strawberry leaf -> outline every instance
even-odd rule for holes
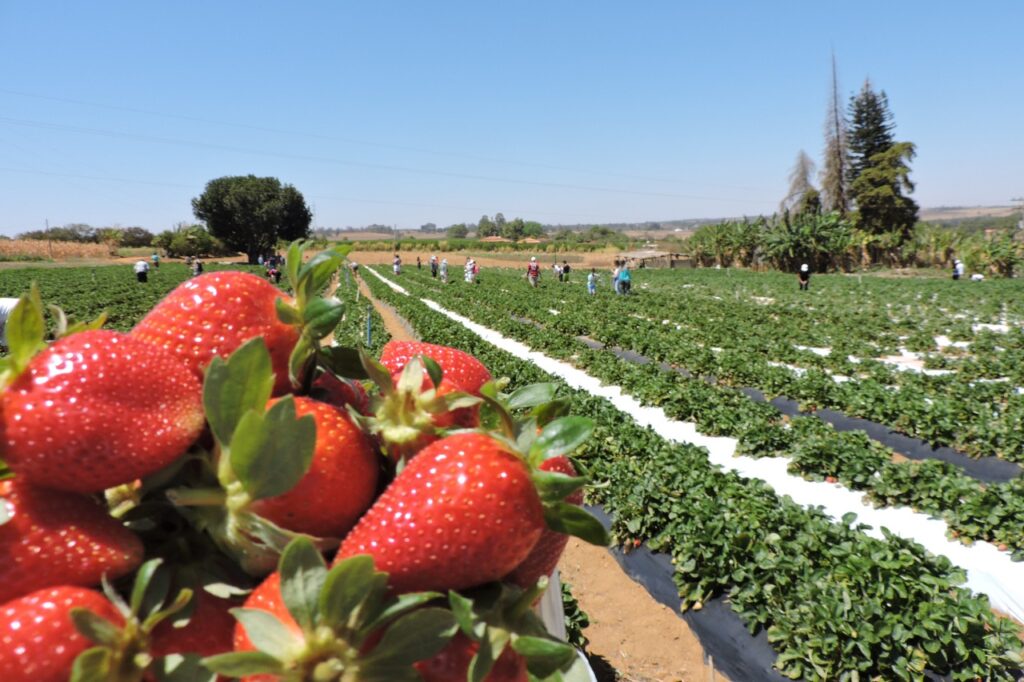
[[[606,546],[610,543],[608,533],[600,521],[583,509],[575,505],[564,502],[545,503],[544,510],[545,521],[549,529],[577,537],[591,544],[601,546]]]
[[[391,375],[385,367],[365,352],[361,348],[359,351],[361,363],[369,379],[379,388],[382,393],[391,392],[394,387]]]
[[[400,595],[362,629],[368,633],[375,631],[392,620],[408,612],[439,598],[443,598],[443,594],[436,592],[422,592],[418,593],[409,593]]]
[[[147,674],[151,674],[158,682],[215,682],[216,674],[202,665],[200,657],[195,654],[172,654],[158,659],[147,669]]]
[[[316,435],[315,421],[311,414],[296,419],[294,398],[287,396],[274,404],[264,415],[251,410],[242,417],[232,436],[230,452],[230,462],[235,474],[253,500],[276,496],[291,490],[308,471],[314,451]]]
[[[558,456],[571,453],[587,440],[593,431],[593,422],[587,418],[570,416],[557,419],[545,427],[532,445],[528,456],[531,463],[535,463]]]
[[[111,668],[111,651],[105,647],[95,647],[86,650],[77,656],[73,664],[70,678],[70,682],[104,682],[110,678]]]
[[[343,560],[331,569],[327,575],[319,599],[319,611],[321,615],[321,623],[333,629],[338,630],[345,626],[353,612],[366,598],[377,575],[385,575],[375,572],[373,560],[369,555],[358,555]]]
[[[251,675],[268,674],[281,674],[285,672],[283,663],[269,654],[257,651],[247,651],[222,654],[205,658],[200,661],[203,666],[215,672],[234,678],[239,678]]]
[[[557,388],[555,384],[551,383],[535,383],[520,388],[514,391],[507,399],[507,406],[509,410],[521,409],[534,407],[549,402],[554,399]]]
[[[496,650],[495,642],[489,636],[484,636],[479,641],[479,648],[471,660],[467,672],[467,679],[471,682],[483,682],[493,667],[501,652]],[[503,650],[505,643],[502,643]]]
[[[282,622],[269,612],[257,609],[235,608],[230,611],[243,627],[247,636],[257,650],[279,660],[289,660],[302,650],[304,642],[285,626]]]
[[[34,356],[45,346],[45,329],[44,310],[38,287],[34,282],[28,292],[22,295],[7,319],[6,334],[9,353],[9,371],[11,380],[20,373]]]
[[[304,632],[312,632],[315,626],[320,594],[327,576],[327,569],[323,558],[308,538],[297,538],[288,545],[281,557],[279,567],[281,579],[280,588],[282,598],[289,612]]]
[[[341,301],[336,298],[325,299],[315,298],[303,310],[303,316],[306,333],[314,339],[320,339],[333,331],[340,321],[344,313],[344,306]]]
[[[365,659],[363,665],[371,669],[378,666],[389,667],[401,667],[432,657],[444,648],[456,631],[455,620],[450,611],[439,608],[425,608],[405,615],[387,628],[381,641]]]
[[[229,444],[241,418],[251,410],[262,412],[272,392],[274,381],[270,356],[262,338],[254,338],[241,346],[226,360],[216,356],[207,369],[203,389],[203,403],[207,418],[215,437],[222,444]]]
[[[111,622],[86,608],[80,607],[70,609],[70,617],[76,629],[84,636],[92,642],[109,647],[115,647],[120,637],[120,630]]]
[[[547,638],[528,636],[521,636],[514,639],[512,649],[525,658],[527,662],[527,667],[530,673],[539,677],[546,677],[558,670],[568,667],[576,656],[575,649],[566,643]]]
[[[537,469],[531,473],[531,477],[534,482],[543,502],[558,502],[563,500],[574,492],[584,487],[590,481],[584,476],[570,476],[556,472],[550,472]]]
[[[159,571],[162,559],[153,559],[144,563],[137,571],[129,601],[131,612],[144,619],[159,609],[167,595],[170,585],[169,576],[166,571]]]
[[[338,376],[353,379],[364,379],[370,378],[359,359],[359,353],[358,349],[338,346],[321,347],[318,353],[320,364]]]
[[[443,378],[443,371],[440,365],[432,358],[425,356],[420,356],[427,373],[431,380],[435,388],[439,387]]]
[[[475,617],[473,611],[473,601],[454,591],[449,591],[449,602],[452,614],[461,630],[468,636],[475,638],[480,634],[474,631],[475,625]]]
[[[278,319],[283,323],[296,326],[301,326],[303,322],[303,317],[301,312],[293,305],[283,298],[277,298],[275,301],[275,307]]]

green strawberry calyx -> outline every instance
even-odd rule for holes
[[[591,481],[587,475],[571,476],[553,471],[545,471],[540,466],[547,460],[570,455],[583,446],[593,433],[593,421],[582,417],[565,415],[568,409],[568,401],[556,397],[555,384],[535,384],[524,386],[508,395],[500,393],[498,382],[489,382],[481,388],[481,395],[487,407],[485,421],[497,421],[498,430],[487,433],[492,437],[502,440],[510,451],[521,457],[528,467],[543,506],[545,521],[548,528],[557,532],[577,537],[591,544],[605,546],[610,542],[609,534],[599,520],[581,507],[565,501],[568,496],[588,485]],[[526,412],[518,420],[512,415],[513,410]]]
[[[280,297],[275,304],[278,318],[285,323],[300,328],[300,337],[289,358],[289,377],[293,387],[303,394],[308,393],[317,363],[329,366],[336,361],[335,354],[321,347],[321,340],[333,332],[344,315],[344,305],[337,297],[320,297],[345,260],[345,253],[338,249],[325,250],[303,263],[303,255],[308,245],[305,241],[300,240],[291,243],[287,249],[286,262],[286,277],[294,296],[294,303]]]
[[[316,442],[316,424],[311,414],[297,418],[293,396],[285,396],[268,408],[274,381],[270,356],[262,337],[244,344],[226,359],[215,357],[207,369],[203,390],[203,402],[208,422],[216,444],[209,466],[189,485],[168,490],[167,496],[196,525],[206,530],[223,550],[238,560],[245,571],[253,575],[264,575],[272,571],[287,543],[302,535],[282,528],[250,511],[254,501],[287,493],[305,476],[310,467]],[[337,544],[336,539],[316,538],[318,545],[325,550]]]
[[[531,679],[552,680],[560,679],[560,673],[568,671],[577,659],[576,650],[571,646],[550,636],[541,620],[531,608],[548,586],[548,578],[541,578],[536,586],[525,591],[507,584],[492,583],[462,595],[454,591],[449,591],[449,605],[462,635],[479,646],[468,667],[468,679],[475,682],[484,680],[507,647],[525,659]]]
[[[438,419],[456,410],[473,407],[481,403],[481,399],[458,390],[440,396],[438,390],[443,378],[443,371],[436,361],[421,355],[411,359],[402,370],[396,383],[383,365],[361,352],[360,357],[368,378],[376,384],[378,391],[370,400],[371,417],[359,414],[353,409],[349,409],[350,416],[363,430],[379,439],[383,448],[397,463],[410,458],[427,444],[447,432],[447,428],[437,425]],[[424,388],[424,372],[429,378],[429,386]]]
[[[160,559],[152,559],[141,566],[136,575],[128,602],[106,581],[102,581],[104,593],[123,618],[124,624],[119,626],[85,608],[73,608],[70,613],[73,624],[80,633],[97,645],[82,652],[76,659],[72,667],[71,682],[140,682],[147,670],[170,682],[190,680],[212,680],[212,675],[205,676],[192,674],[187,678],[175,675],[173,671],[195,666],[182,666],[179,660],[154,659],[148,652],[151,634],[158,624],[171,618],[176,626],[184,626],[190,619],[194,605],[194,592],[187,588],[180,589],[168,602],[172,584],[170,572],[163,567]],[[177,655],[175,659],[184,659],[185,655]]]
[[[275,614],[259,609],[232,609],[256,650],[230,653],[202,659],[205,668],[233,677],[264,674],[275,675],[284,682],[377,681],[413,682],[420,679],[412,665],[433,656],[448,643],[458,629],[452,612],[428,604],[444,597],[441,593],[427,592],[388,596],[387,573],[376,571],[371,556],[361,555],[348,558],[328,570],[322,555],[308,539],[298,538],[287,546],[279,562],[281,599],[299,631],[286,626]]]

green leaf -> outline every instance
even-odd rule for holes
[[[443,598],[443,594],[436,592],[421,592],[419,593],[409,593],[400,595],[383,610],[370,623],[365,626],[366,630],[371,631],[408,612],[437,599]]]
[[[338,376],[353,379],[365,379],[370,378],[360,361],[358,349],[338,346],[321,347],[318,351],[319,361],[322,366]]]
[[[294,305],[283,298],[277,298],[275,301],[275,309],[279,320],[283,323],[288,325],[299,326],[303,325],[303,315]]]
[[[367,598],[370,586],[376,574],[372,557],[368,555],[359,555],[347,558],[331,568],[327,575],[320,595],[319,608],[322,623],[336,630],[340,629],[348,624],[352,615],[363,601]]]
[[[22,295],[8,317],[5,330],[9,352],[15,364],[15,374],[24,368],[36,353],[44,347],[45,329],[44,310],[38,287],[33,281],[29,292]]]
[[[542,460],[570,453],[584,443],[593,431],[593,422],[586,418],[570,416],[557,419],[546,426],[532,445],[529,455],[530,461]]]
[[[545,521],[550,529],[559,532],[577,537],[591,544],[606,547],[609,543],[609,535],[600,521],[585,510],[573,504],[563,502],[547,503],[544,508]]]
[[[120,634],[120,629],[109,621],[86,608],[80,607],[70,609],[70,617],[76,629],[84,636],[91,641],[104,646],[113,646],[117,644]]]
[[[484,636],[479,642],[479,647],[470,662],[467,672],[467,678],[469,682],[484,682],[494,665],[501,652],[495,650],[494,643],[490,637]]]
[[[449,591],[449,602],[452,614],[461,630],[468,636],[475,637],[474,629],[475,619],[472,600],[454,591]]]
[[[158,682],[215,682],[217,674],[203,667],[200,656],[196,654],[171,654],[165,657],[156,659],[147,670],[147,673],[153,675]]]
[[[272,393],[274,380],[270,355],[262,338],[257,337],[243,344],[225,360],[216,356],[207,368],[203,391],[203,401],[207,419],[215,436],[220,443],[228,445],[243,415],[252,410],[262,413]]]
[[[289,612],[303,631],[312,632],[316,623],[320,597],[327,575],[327,569],[323,558],[308,538],[297,538],[288,545],[281,557],[279,568],[281,596]]]
[[[293,349],[289,357],[289,378],[293,387],[302,386],[311,367],[310,360],[317,354],[318,344],[312,337],[304,333],[300,337]]]
[[[129,602],[132,613],[144,617],[153,611],[159,608],[166,596],[169,586],[169,579],[164,571],[159,572],[162,579],[154,580],[162,561],[159,557],[146,562],[137,570]],[[144,601],[148,608],[146,613],[142,613]],[[148,591],[150,599],[146,599]]]
[[[537,488],[542,500],[553,502],[561,501],[590,482],[583,476],[571,476],[556,472],[550,472],[537,469],[532,472],[531,476]]]
[[[419,356],[422,362],[432,383],[435,388],[439,387],[443,378],[443,371],[440,365],[432,358],[425,356]]]
[[[111,654],[110,649],[103,647],[94,647],[84,651],[76,657],[72,667],[70,678],[71,682],[106,682],[110,679],[111,669]]]
[[[304,645],[303,640],[299,637],[271,613],[259,609],[235,608],[230,611],[241,624],[250,640],[256,649],[279,660],[289,660],[302,650]]]
[[[576,650],[566,643],[551,639],[529,636],[521,636],[514,638],[511,648],[526,659],[529,672],[540,677],[545,677],[560,669],[567,668],[576,656]]]
[[[439,608],[425,608],[405,615],[388,627],[379,644],[365,660],[365,664],[369,667],[380,665],[390,666],[399,665],[410,665],[415,662],[429,658],[439,652],[450,640],[457,629],[454,617],[448,610]]]
[[[320,339],[334,331],[344,315],[344,306],[341,301],[335,298],[328,299],[316,298],[311,301],[303,311],[304,323],[306,331],[313,339]]]
[[[381,364],[360,348],[359,352],[361,364],[366,372],[368,378],[376,384],[382,393],[390,392],[393,388],[393,383],[390,372]]]
[[[294,397],[288,396],[276,402],[264,415],[251,411],[244,415],[236,428],[231,442],[230,461],[233,471],[253,500],[277,496],[291,490],[308,471],[312,459],[316,438],[316,428],[314,419],[311,414],[296,419]]]
[[[227,653],[204,658],[200,662],[206,668],[215,672],[234,678],[239,678],[251,675],[266,674],[280,674],[284,672],[284,664],[272,656],[262,652],[250,651],[246,652]]]
[[[552,383],[535,383],[520,388],[516,390],[508,397],[507,404],[508,409],[511,410],[530,408],[549,402],[554,399],[558,387]]]

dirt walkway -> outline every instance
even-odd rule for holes
[[[572,585],[572,591],[592,623],[583,633],[591,640],[588,649],[600,682],[686,682],[711,680],[710,673],[705,667],[700,643],[684,621],[668,608],[656,602],[644,589],[625,574],[608,551],[573,539],[569,544],[559,566],[562,579]],[[394,340],[415,340],[416,336],[407,322],[390,307],[374,298],[362,278],[357,276],[359,290],[374,306],[383,318],[385,327]],[[720,673],[714,680],[727,680]]]

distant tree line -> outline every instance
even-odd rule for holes
[[[18,239],[106,244],[116,247],[146,247],[151,246],[154,235],[149,231],[141,227],[93,227],[87,224],[72,223],[62,226],[56,226],[41,230],[24,232],[18,235]]]

